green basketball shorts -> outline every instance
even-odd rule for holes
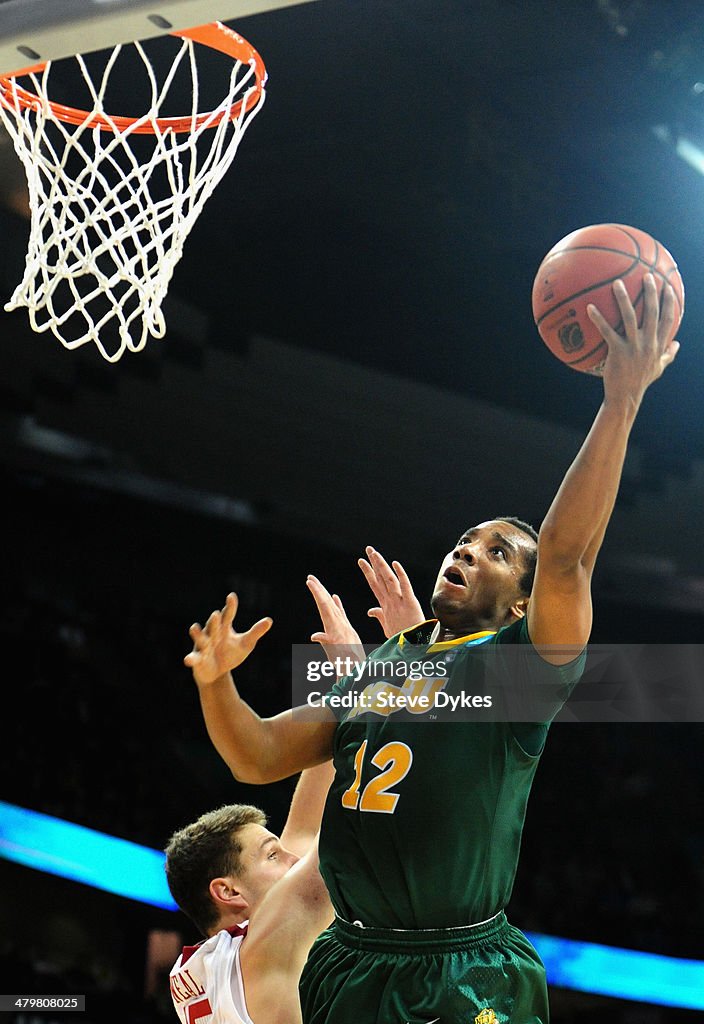
[[[300,990],[304,1024],[548,1024],[549,1017],[545,969],[536,951],[520,931],[509,924],[503,911],[486,923],[466,927],[409,931],[360,927],[339,919],[315,941],[301,977]]]

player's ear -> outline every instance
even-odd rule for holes
[[[529,601],[529,597],[522,597],[513,604],[510,609],[510,613],[517,619],[523,618],[526,614]]]
[[[235,881],[232,877],[218,877],[210,881],[209,888],[210,895],[219,910],[246,910],[248,907],[248,902],[237,887]]]

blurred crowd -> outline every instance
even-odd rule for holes
[[[607,944],[704,960],[701,922],[704,911],[704,817],[699,789],[699,726],[680,724],[556,724],[552,728],[528,808],[521,861],[512,903],[512,915],[527,929]]]

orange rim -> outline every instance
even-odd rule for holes
[[[219,21],[170,34],[189,39],[223,53],[244,64],[253,65],[255,75],[255,84],[246,97],[238,100],[227,110],[223,111],[211,120],[207,127],[215,127],[226,118],[234,119],[249,111],[259,103],[267,80],[267,73],[261,56],[245,39]],[[79,125],[86,123],[86,127],[97,127],[109,131],[117,129],[121,132],[133,126],[140,118],[120,116],[108,117],[96,113],[89,121],[90,112],[48,101],[50,107],[56,118],[64,122]],[[0,76],[0,101],[7,109],[14,109],[17,103],[23,108],[42,109],[42,101],[36,94],[16,84],[13,79],[31,72],[39,73],[45,68],[46,62],[15,72],[9,76]],[[212,111],[190,116],[170,118],[158,118],[140,125],[134,129],[134,134],[152,134],[168,132],[184,133],[196,130],[211,119]]]

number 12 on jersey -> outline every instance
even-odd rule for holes
[[[399,741],[390,742],[381,747],[371,759],[371,764],[382,772],[370,780],[360,794],[360,786],[368,742],[366,738],[357,750],[354,760],[355,777],[351,786],[344,792],[341,803],[346,809],[375,813],[394,813],[400,795],[389,790],[404,779],[410,770],[413,759],[412,749],[406,744]]]

